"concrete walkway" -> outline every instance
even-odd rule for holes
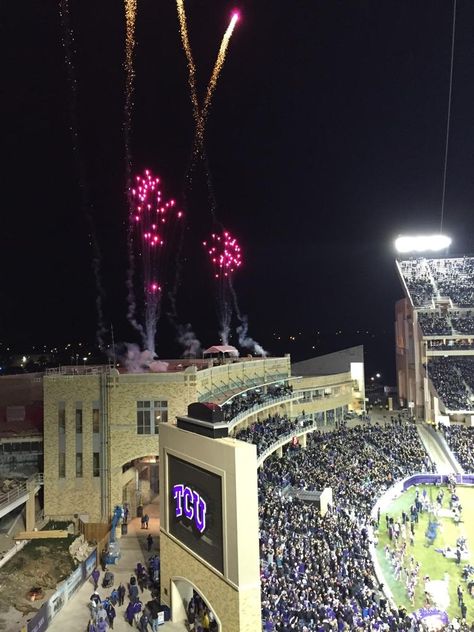
[[[149,530],[141,530],[141,519],[135,518],[130,521],[128,527],[128,534],[119,539],[121,557],[117,564],[109,567],[115,577],[115,586],[119,585],[121,580],[126,587],[138,562],[146,565],[149,555],[159,550],[159,505],[156,503],[145,506],[144,510],[150,517]],[[47,632],[86,632],[89,619],[89,610],[88,606],[93,589],[93,584],[88,580],[54,619],[49,627]],[[127,597],[123,607],[116,606],[117,615],[114,624],[114,631],[121,632],[129,631],[133,629],[124,618],[125,610],[128,603]],[[167,622],[159,627],[160,632],[182,632],[186,629],[184,622],[180,623]],[[110,595],[111,590],[101,588],[103,573],[101,572],[98,591],[100,596],[104,598]],[[152,553],[147,551],[146,537],[149,533],[153,534],[154,542]],[[140,599],[144,605],[151,599],[150,591],[145,590]]]
[[[436,466],[439,473],[444,474],[461,473],[462,470],[444,440],[442,442],[441,438],[432,427],[422,423],[418,423],[417,428],[421,440],[428,454],[433,462]]]

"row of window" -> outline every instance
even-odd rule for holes
[[[137,434],[144,435],[154,435],[159,433],[159,423],[168,422],[168,402],[164,400],[138,400],[137,405],[136,418]],[[59,450],[58,471],[59,478],[66,478],[66,415],[65,402],[60,402],[58,406],[58,446]],[[84,419],[82,406],[76,403],[75,416],[76,444],[75,466],[76,478],[83,478],[83,463],[84,459],[82,445],[83,423]],[[100,453],[96,450],[99,444],[100,422],[100,410],[97,406],[92,411],[92,416],[93,444],[93,477],[100,477]]]
[[[83,452],[76,452],[75,469],[75,475],[78,479],[83,477]],[[58,473],[59,478],[66,478],[66,456],[65,452],[59,452]],[[93,452],[92,473],[93,477],[100,477],[100,452]]]
[[[58,425],[59,431],[65,433],[66,429],[66,412],[64,402],[61,402],[58,409]],[[76,434],[83,434],[83,409],[80,407],[76,407],[75,412],[75,424]],[[100,412],[99,408],[92,408],[92,432],[95,434],[99,434],[100,430]]]
[[[137,423],[137,434],[158,434],[159,430],[159,423],[168,423],[168,402],[164,400],[146,401],[148,400],[138,400],[137,405],[136,421]],[[66,432],[66,417],[65,402],[60,402],[58,409],[58,429],[60,434]],[[83,432],[83,408],[76,405],[75,414],[75,427],[76,435],[81,435]],[[94,434],[99,434],[100,430],[100,412],[99,408],[93,408],[92,413],[92,430]]]

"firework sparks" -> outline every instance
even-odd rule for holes
[[[132,323],[141,333],[147,350],[154,354],[157,324],[160,314],[161,296],[166,274],[166,256],[173,239],[173,230],[175,223],[183,217],[182,211],[177,211],[175,200],[165,200],[162,193],[160,179],[152,175],[150,171],[146,170],[143,176],[137,176],[133,187],[130,192],[131,207],[129,221],[130,225],[131,247],[134,253],[134,258],[141,261],[143,290],[144,294],[144,326],[139,325],[133,317]]]
[[[242,253],[241,248],[236,238],[232,236],[229,232],[224,230],[219,234],[215,233],[211,235],[211,239],[203,242],[212,265],[214,276],[218,281],[217,288],[217,303],[220,329],[220,333],[223,344],[228,344],[233,310],[232,295],[233,290],[231,281],[233,273],[242,266]]]
[[[127,188],[129,188],[131,183],[131,120],[133,104],[134,74],[133,59],[133,54],[135,46],[135,28],[137,8],[137,0],[125,0],[126,37],[125,44],[125,71],[126,75],[124,115],[124,121],[123,125],[124,129],[126,173]]]
[[[196,126],[198,126],[200,118],[200,111],[197,93],[196,82],[196,69],[192,53],[188,32],[186,14],[184,4],[184,0],[176,0],[177,4],[177,8],[180,27],[180,32],[183,48],[186,56],[188,71],[188,81],[195,122]]]
[[[200,116],[196,125],[195,146],[194,151],[196,155],[202,155],[205,132],[205,128],[215,89],[224,64],[231,36],[238,20],[240,16],[238,12],[234,10],[229,24],[222,39],[218,54],[216,60],[206,92],[204,102]]]
[[[77,175],[81,198],[81,206],[89,228],[89,242],[92,248],[92,268],[97,292],[96,303],[98,326],[96,336],[100,350],[105,346],[104,337],[107,332],[104,323],[103,303],[104,293],[101,277],[101,256],[93,216],[93,207],[90,197],[86,168],[79,136],[78,111],[78,85],[74,61],[75,51],[75,42],[74,33],[71,23],[69,0],[59,0],[59,13],[61,25],[61,39],[64,52],[67,76],[70,88],[69,125]]]
[[[208,253],[215,271],[215,278],[223,276],[227,277],[242,265],[241,249],[236,238],[231,235],[228,231],[223,231],[221,234],[212,233],[210,242],[204,241],[203,244],[207,249]]]

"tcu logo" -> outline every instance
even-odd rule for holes
[[[177,518],[181,517],[183,515],[190,520],[193,520],[199,532],[203,533],[206,527],[206,503],[199,493],[193,490],[189,487],[182,484],[177,484],[173,486],[173,497],[175,500],[175,514]]]

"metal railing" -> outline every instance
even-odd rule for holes
[[[290,393],[291,394],[284,395],[266,400],[266,401],[261,403],[255,404],[249,408],[239,413],[229,421],[229,430],[231,430],[237,425],[246,417],[256,412],[259,412],[263,410],[267,407],[270,407],[277,404],[285,401],[289,403],[299,399],[298,394]]]
[[[32,487],[44,484],[44,477],[42,473],[38,473],[18,485],[10,491],[0,494],[0,510],[13,503],[24,496],[28,496]]]
[[[282,436],[274,443],[258,456],[257,461],[257,467],[261,467],[261,466],[267,458],[279,448],[288,443],[295,437],[298,437],[308,433],[316,431],[320,429],[320,427],[316,421],[314,423],[308,426],[298,428]]]

